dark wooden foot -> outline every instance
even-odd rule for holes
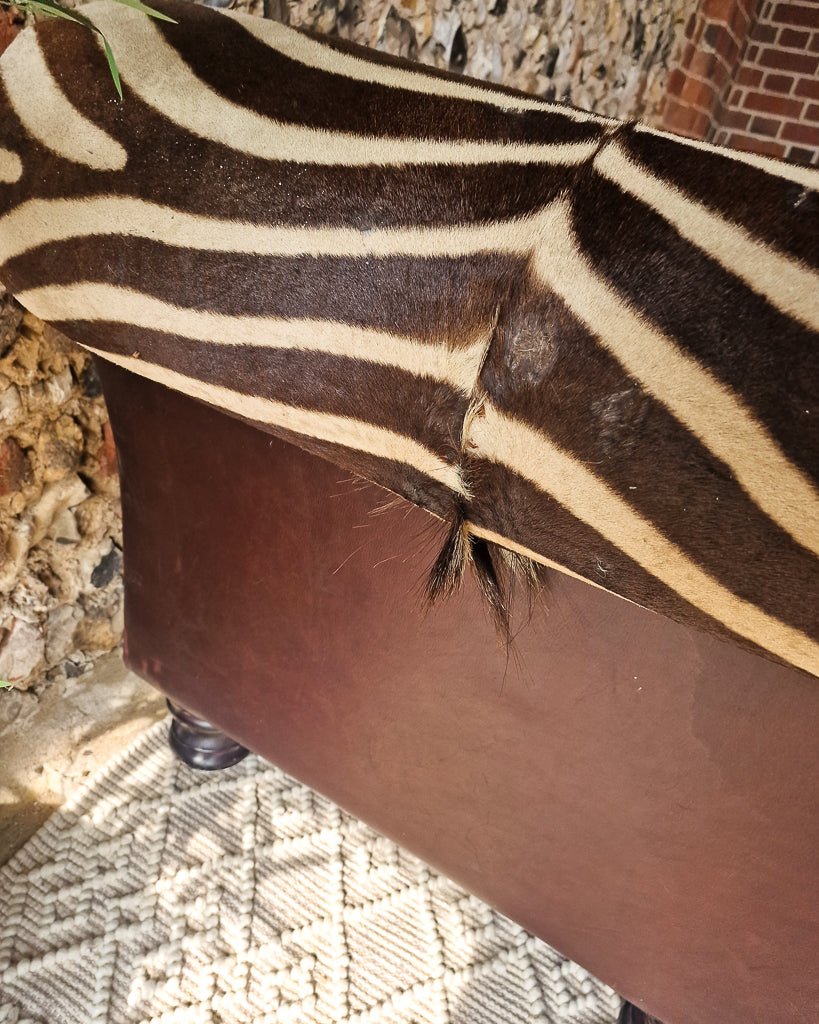
[[[626,1002],[623,1006],[620,1014],[618,1018],[617,1024],[660,1024],[662,1023],[630,1003]]]
[[[186,709],[167,700],[167,705],[173,716],[169,739],[170,746],[176,756],[189,767],[200,770],[217,770],[229,767],[239,762],[248,754],[248,750],[209,723]]]

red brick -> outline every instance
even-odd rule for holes
[[[741,6],[738,3],[732,17],[730,27],[733,35],[737,42],[741,44],[745,39],[747,35],[750,23],[750,19]]]
[[[739,49],[737,43],[727,28],[715,23],[711,23],[706,27],[703,37],[704,45],[720,55],[730,64],[736,59]]]
[[[782,138],[791,142],[801,143],[808,146],[815,147],[819,147],[819,127],[805,124],[789,123],[784,126],[782,133]]]
[[[731,136],[729,143],[732,148],[748,152],[754,152],[764,155],[768,155],[780,158],[784,157],[786,148],[783,144],[770,140],[759,139],[735,134]]]
[[[673,96],[679,96],[686,79],[685,73],[679,68],[674,68],[670,73],[667,80],[666,89],[667,94]]]
[[[681,125],[684,115],[688,113],[687,109],[674,100],[670,100],[666,105],[664,110],[661,124],[663,128],[673,132],[679,132],[682,130]]]
[[[736,5],[736,0],[702,0],[699,13],[707,19],[711,21],[721,21],[728,24],[732,18]]]
[[[713,119],[710,115],[704,114],[694,119],[691,130],[692,136],[702,140],[709,140],[715,127],[716,127]]]
[[[805,78],[797,81],[795,91],[795,95],[813,99],[819,99],[819,79],[811,79]]]
[[[805,110],[802,116],[804,120],[815,122],[819,122],[819,104],[810,104]]]
[[[743,64],[736,77],[736,82],[739,86],[743,86],[755,88],[760,85],[764,74],[762,70]]]
[[[765,90],[772,92],[779,93],[784,95],[790,93],[796,79],[792,76],[770,73],[765,76],[764,86]]]
[[[819,156],[819,151],[807,149],[801,147],[791,146],[787,152],[786,157],[787,160],[804,166],[809,166],[816,161],[817,156]]]
[[[760,50],[760,47],[756,45],[751,45],[748,49],[746,56],[746,60],[750,63],[756,62],[758,58]]]
[[[755,117],[751,122],[749,129],[750,133],[775,138],[779,133],[782,123],[780,120],[760,117]]]
[[[695,138],[701,139],[705,137],[710,127],[710,120],[709,115],[678,103],[669,104],[669,108],[664,118],[664,127],[673,132]]]
[[[729,107],[738,107],[742,105],[742,101],[744,94],[744,90],[737,88],[731,90],[728,102]]]
[[[14,39],[20,30],[20,25],[13,22],[14,12],[5,10],[0,12],[0,53],[1,55]]]
[[[813,53],[819,53],[819,30],[813,34],[811,43],[809,47],[809,51]]]
[[[783,28],[780,32],[778,40],[778,46],[788,48],[793,48],[802,50],[806,50],[810,35],[809,31],[803,31],[787,28]],[[817,18],[819,18],[819,9],[817,12]]]
[[[736,6],[736,0],[703,0],[700,9],[700,13],[709,20],[716,21],[722,21],[728,24],[733,16]]]
[[[728,141],[729,135],[728,130],[721,128],[715,132],[713,142],[717,145],[726,145]]]
[[[692,13],[689,17],[686,23],[684,35],[686,39],[693,39],[696,29],[697,17],[696,13]]]
[[[773,95],[757,92],[751,92],[746,94],[743,106],[748,109],[778,115],[782,117],[796,119],[800,116],[803,105],[803,101],[786,97],[781,95]]]
[[[687,69],[690,74],[704,81],[709,81],[713,78],[718,59],[716,54],[703,51],[697,51],[693,56],[689,64]]]
[[[689,66],[692,59],[697,50],[693,43],[690,42],[686,44],[680,60],[680,66],[686,68]]]
[[[773,15],[773,20],[782,24],[803,26],[809,28],[815,28],[817,23],[817,6],[795,3],[789,1],[777,3]]]
[[[709,83],[693,78],[688,78],[685,83],[681,92],[680,97],[681,101],[691,106],[696,107],[704,111],[710,111],[715,98],[715,92],[713,88]]]
[[[757,22],[752,29],[749,37],[755,42],[766,44],[770,44],[775,41],[779,30],[778,27],[768,24]]]
[[[706,18],[699,14],[697,21],[695,35],[692,37],[696,46],[701,46],[705,32],[711,23]]]
[[[792,51],[782,51],[768,48],[763,51],[758,60],[759,64],[765,67],[795,72],[807,75],[813,75],[819,67],[819,56],[813,56],[809,54],[799,53]]]
[[[728,85],[732,78],[731,72],[722,59],[718,57],[712,73],[710,80],[716,87],[721,96],[724,88]]]
[[[747,129],[751,119],[751,114],[735,110],[727,110],[722,113],[720,120],[721,126],[730,129],[743,131]]]

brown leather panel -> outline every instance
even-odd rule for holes
[[[578,961],[667,1024],[749,1024],[783,1020],[815,1024],[819,1013],[819,785],[819,688],[814,681],[555,572],[544,610],[517,637],[521,671],[507,664],[470,582],[462,595],[423,617],[419,612],[420,584],[435,554],[428,515],[406,504],[382,515],[370,514],[390,496],[323,461],[196,402],[100,363],[123,471],[127,653],[132,668],[248,745],[400,842]]]

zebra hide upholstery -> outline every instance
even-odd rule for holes
[[[179,23],[155,22],[114,3],[92,3],[87,13],[111,40],[122,75],[125,100],[118,102],[97,36],[64,21],[45,21],[20,36],[3,57],[0,174],[0,277],[23,305],[102,358],[244,418],[399,494],[449,522],[450,534],[433,575],[432,592],[452,588],[465,562],[475,562],[491,594],[502,562],[554,566],[639,604],[819,676],[819,443],[819,171],[726,151],[428,69],[271,23],[168,0],[156,4]],[[503,621],[507,597],[493,591]]]

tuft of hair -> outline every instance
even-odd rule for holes
[[[425,588],[425,605],[428,609],[440,598],[450,596],[460,588],[469,556],[470,540],[466,524],[465,508],[462,502],[456,501],[453,510],[444,544],[429,574]]]
[[[511,608],[517,581],[521,583],[525,591],[528,603],[528,619],[531,620],[536,606],[543,597],[546,590],[550,570],[548,566],[529,557],[508,549],[500,548],[506,564],[506,577],[509,596],[508,600]]]
[[[474,574],[497,634],[499,644],[509,647],[511,643],[510,589],[498,567],[503,565],[503,557],[498,558],[496,548],[482,538],[470,537],[470,553]]]
[[[548,568],[532,559],[470,534],[466,518],[466,508],[464,502],[455,502],[444,543],[427,579],[424,596],[427,610],[442,597],[449,597],[460,589],[467,565],[470,565],[496,631],[499,644],[510,651],[514,638],[512,634],[512,605],[518,582],[522,584],[528,599],[529,619],[533,613],[536,601],[542,596],[546,582]]]

